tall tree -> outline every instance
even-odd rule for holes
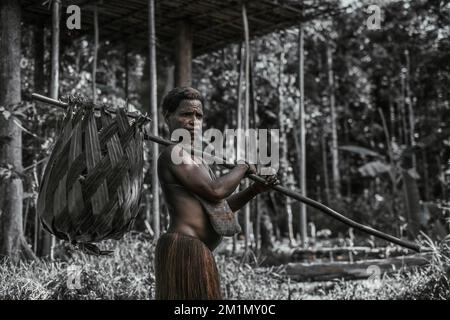
[[[329,96],[330,111],[331,117],[331,145],[332,165],[333,187],[333,192],[335,197],[340,198],[340,182],[339,161],[338,146],[337,123],[337,114],[335,104],[335,88],[334,83],[333,60],[333,44],[330,39],[326,45],[327,60],[328,74]]]
[[[22,211],[23,207],[22,158],[22,140],[21,121],[13,115],[15,109],[21,101],[21,74],[20,70],[21,48],[21,14],[20,1],[14,0],[1,0],[0,5],[1,30],[0,41],[0,105],[3,110],[0,114],[0,165],[4,174],[0,175],[0,255],[10,257],[13,261],[17,261],[21,258],[34,258],[33,253],[26,242],[23,232]]]
[[[94,8],[93,12],[94,18],[94,53],[92,69],[92,82],[93,100],[94,104],[97,103],[96,79],[98,60],[98,54],[99,38],[99,34],[98,13],[98,5],[94,3]]]
[[[298,74],[299,82],[299,94],[300,94],[298,106],[299,109],[296,113],[298,123],[300,137],[299,141],[300,153],[298,156],[299,160],[299,178],[300,190],[303,196],[307,196],[306,187],[306,130],[305,119],[304,96],[304,29],[302,21],[299,26],[298,44],[299,66]],[[306,205],[302,202],[300,205],[300,234],[303,247],[306,247],[307,237],[307,226]]]
[[[158,121],[157,98],[157,80],[156,57],[156,45],[155,22],[155,0],[148,0],[148,24],[149,22],[148,31],[149,62],[150,98],[150,110],[152,118],[152,134],[156,136],[158,135]],[[155,233],[155,239],[159,238],[160,232],[160,216],[159,193],[159,185],[157,171],[157,160],[159,152],[159,148],[157,143],[153,143],[152,148],[152,166],[151,170],[152,180],[152,208],[154,220],[153,221],[153,229]]]
[[[244,77],[245,75],[244,108],[243,126],[244,128],[245,136],[248,137],[248,133],[250,121],[250,50],[249,29],[247,13],[246,6],[244,2],[242,5],[242,14],[244,29],[245,55],[245,70]],[[244,208],[245,226],[245,253],[247,254],[249,250],[250,244],[250,234],[251,230],[250,225],[250,207],[248,203]],[[249,187],[248,178],[244,182],[244,189]]]
[[[279,81],[278,86],[279,108],[278,121],[279,119],[280,137],[281,171],[282,175],[281,179],[283,184],[287,183],[289,176],[289,171],[290,167],[288,159],[287,130],[288,132],[287,119],[285,112],[285,106],[286,102],[284,98],[284,89],[283,91],[284,83],[283,67],[285,64],[285,54],[284,37],[282,33],[281,39],[282,43],[281,46],[281,50],[279,54]],[[293,226],[292,207],[290,199],[283,199],[285,206],[285,211],[287,215],[287,223],[288,235],[289,241],[291,246],[295,245],[294,235],[293,230]]]

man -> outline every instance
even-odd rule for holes
[[[233,195],[232,194],[247,173],[256,173],[255,165],[248,164],[239,164],[227,174],[217,178],[211,172],[208,166],[197,157],[189,152],[182,153],[183,141],[173,146],[167,147],[161,152],[158,161],[158,176],[169,209],[170,225],[166,233],[161,236],[157,244],[155,256],[156,290],[156,299],[222,299],[218,270],[212,252],[219,244],[223,235],[228,235],[226,230],[236,230],[235,222],[226,218],[240,209],[259,193],[266,191],[273,185],[279,183],[276,176],[266,176],[266,184],[253,183],[249,188]],[[162,106],[164,117],[169,127],[170,134],[177,129],[186,129],[193,140],[202,127],[203,115],[203,99],[198,91],[189,87],[178,87],[169,92],[164,99]],[[181,155],[183,162],[179,164],[174,164],[173,154]]]

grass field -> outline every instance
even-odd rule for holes
[[[132,234],[117,242],[108,242],[103,246],[115,251],[111,256],[94,257],[78,252],[71,252],[70,258],[60,259],[54,262],[40,261],[16,264],[5,261],[0,265],[0,299],[154,299],[154,279],[153,264],[154,242],[136,234]],[[243,263],[234,258],[216,254],[216,259],[221,276],[223,294],[226,299],[386,299],[450,299],[450,270],[448,246],[434,249],[433,258],[429,266],[423,268],[382,277],[379,283],[370,280],[348,281],[339,280],[335,281],[310,283],[297,283],[287,278],[282,267],[263,268]],[[68,286],[69,268],[78,269],[81,273],[78,289]]]

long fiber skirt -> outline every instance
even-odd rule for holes
[[[222,299],[218,270],[212,253],[206,245],[200,240],[194,237],[184,235],[177,233],[165,233],[159,239],[156,246],[155,261],[156,287],[155,298],[158,300],[177,300],[181,299],[185,300],[198,299]]]

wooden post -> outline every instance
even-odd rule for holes
[[[97,101],[96,80],[97,66],[98,55],[99,37],[98,15],[98,5],[94,3],[94,9],[93,13],[94,17],[94,54],[93,58],[92,75],[92,83],[93,99],[94,105]]]
[[[298,105],[299,109],[297,113],[300,131],[300,158],[299,169],[300,178],[299,176],[300,191],[303,196],[307,197],[306,186],[306,140],[305,142],[306,134],[304,99],[304,39],[303,24],[300,22],[299,29],[299,90],[300,96]],[[306,205],[302,202],[300,205],[300,233],[302,246],[306,248],[307,240],[307,226]]]
[[[249,121],[250,89],[250,51],[249,34],[249,30],[247,14],[245,3],[242,3],[242,13],[244,29],[245,53],[245,92],[243,126],[245,134],[245,137],[248,137]],[[244,207],[245,227],[245,253],[249,252],[250,240],[250,207],[248,204]],[[249,183],[247,179],[244,182],[244,189],[249,188]]]
[[[158,121],[157,98],[157,80],[156,57],[156,47],[155,24],[155,0],[148,0],[148,13],[149,35],[149,59],[150,73],[149,77],[150,83],[150,110],[152,121],[152,134],[158,137]],[[159,187],[157,168],[157,162],[159,151],[158,144],[154,143],[152,147],[152,204],[153,222],[154,238],[158,239],[160,235],[160,220]]]
[[[191,28],[190,23],[186,20],[182,20],[177,24],[178,31],[178,35],[176,39],[175,52],[175,82],[176,86],[190,86],[192,82],[192,63],[193,41],[193,37]]]

